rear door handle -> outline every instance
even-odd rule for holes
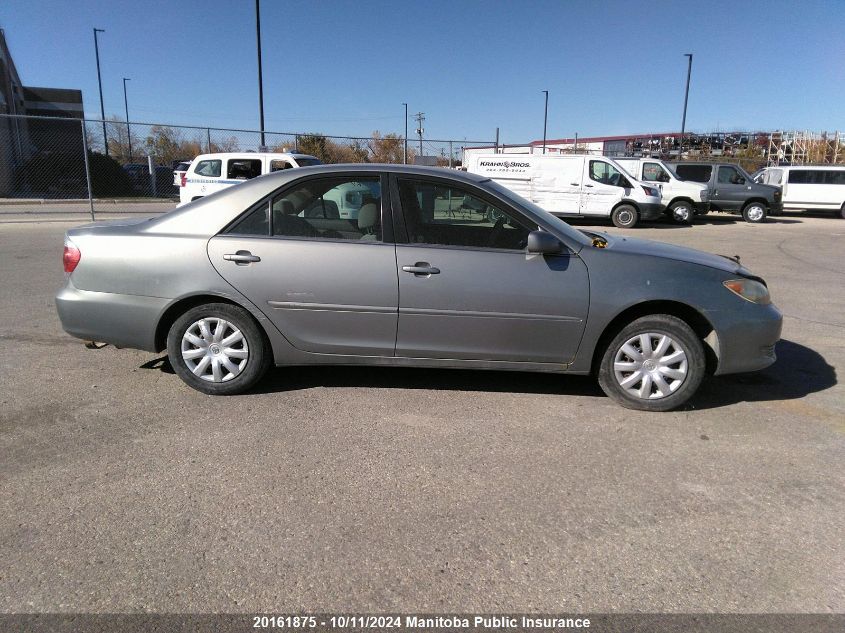
[[[247,265],[247,264],[261,261],[260,256],[253,255],[248,251],[240,250],[233,254],[224,254],[223,259],[227,261],[232,261],[239,265]]]
[[[571,182],[570,185],[573,186],[580,186],[580,183],[576,182]]]
[[[416,276],[427,276],[440,273],[440,269],[429,265],[427,262],[418,262],[414,265],[408,265],[402,266],[402,271],[413,274]]]

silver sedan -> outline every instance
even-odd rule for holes
[[[732,259],[655,242],[580,231],[485,178],[441,169],[387,165],[334,165],[290,170],[256,178],[152,219],[103,222],[72,229],[67,233],[64,254],[66,281],[55,300],[64,329],[73,336],[156,352],[166,349],[175,372],[191,387],[208,394],[235,394],[250,389],[270,367],[320,364],[442,367],[595,374],[604,392],[625,407],[661,412],[683,405],[696,391],[706,375],[754,371],[774,363],[782,316],[772,304],[766,284]]]

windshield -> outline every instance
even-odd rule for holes
[[[503,198],[515,204],[516,206],[526,208],[534,213],[543,217],[546,223],[579,244],[588,245],[590,242],[586,235],[570,226],[568,223],[548,212],[536,204],[522,197],[503,186],[491,180],[487,180],[483,184],[494,191]]]
[[[321,160],[314,158],[305,158],[295,157],[296,161],[300,167],[304,167],[318,165],[322,164]]]

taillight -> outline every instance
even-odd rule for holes
[[[77,266],[81,258],[81,252],[73,243],[68,240],[64,244],[63,261],[64,269],[65,273],[72,273]]]
[[[646,195],[656,197],[660,197],[660,193],[657,189],[645,186],[642,186],[642,188],[646,194]]]
[[[180,176],[180,185],[181,187],[185,187],[186,185],[186,172],[182,172]]]

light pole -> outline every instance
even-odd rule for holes
[[[403,164],[407,164],[408,133],[408,104],[403,102],[405,117],[403,153]]]
[[[544,120],[543,145],[543,154],[547,153],[546,152],[546,147],[547,125],[548,99],[549,90],[542,90],[545,94]]]
[[[107,138],[103,96],[98,45],[98,33],[106,32],[103,29],[93,28],[95,47],[95,51],[100,101],[101,111],[101,118],[103,133],[104,147],[105,155],[108,156],[109,152]]]
[[[128,110],[127,89],[126,82],[132,79],[127,78],[123,77],[123,85],[125,108],[126,120],[129,161],[131,164],[132,158],[131,133],[129,121]]]
[[[261,36],[260,19],[260,0],[256,0],[255,4],[256,10],[256,24],[257,46],[258,75],[259,95],[260,131],[260,151],[266,151],[265,140],[264,105],[263,89],[262,66]]]
[[[691,73],[691,69],[693,54],[688,53],[684,56],[688,57],[688,70],[686,84],[684,104],[682,121],[680,145],[679,148],[679,160],[682,156],[683,150],[683,142],[684,138],[686,117]]]
[[[424,156],[423,155],[423,136],[424,130],[423,125],[425,118],[424,113],[418,112],[415,116],[418,125],[417,129],[417,133],[419,136],[419,141],[420,157]]]

